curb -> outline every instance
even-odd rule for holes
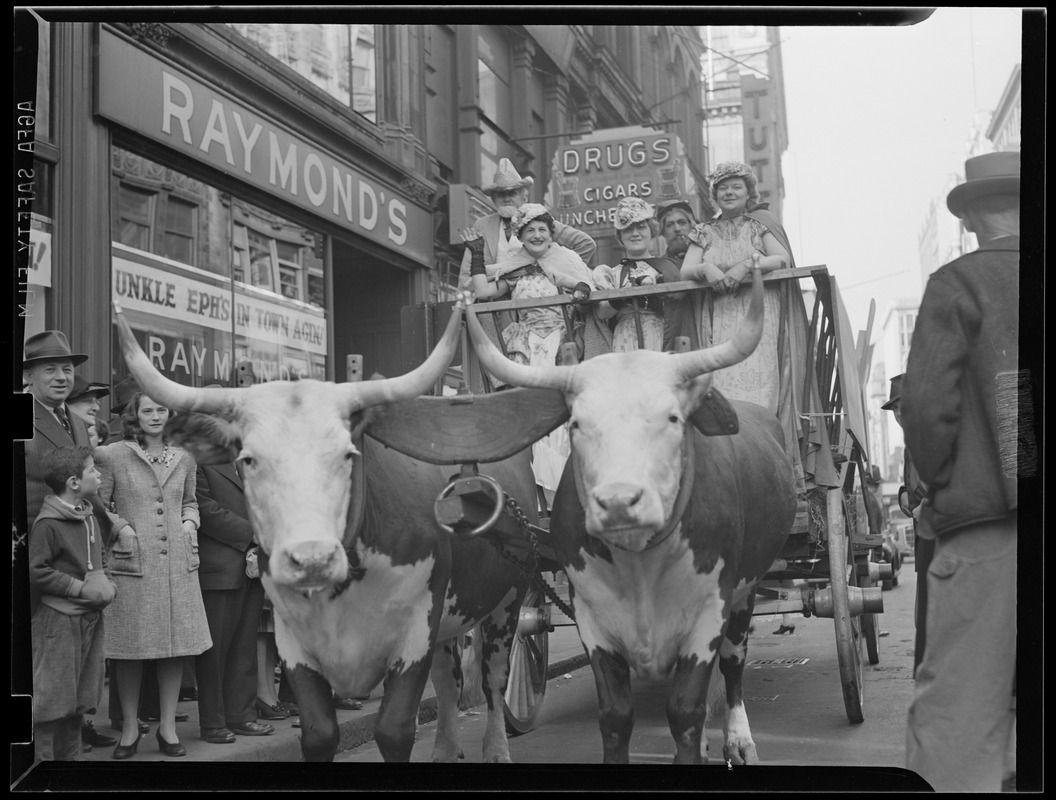
[[[220,756],[216,761],[298,762],[302,760],[299,733],[294,736],[286,736],[269,741],[262,741],[249,752],[232,753],[230,757]],[[373,740],[377,709],[376,705],[372,711],[357,714],[353,717],[339,722],[339,734],[338,753],[357,747]],[[589,661],[585,652],[550,664],[547,670],[547,680],[588,665]],[[437,701],[430,684],[428,693],[420,702],[418,712],[418,724],[425,724],[437,718]]]

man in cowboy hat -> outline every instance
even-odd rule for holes
[[[950,191],[946,205],[978,238],[979,248],[938,269],[929,279],[916,320],[900,401],[907,446],[929,491],[923,503],[921,535],[935,537],[935,552],[927,574],[926,650],[916,674],[916,690],[908,717],[907,764],[939,791],[1000,791],[1015,724],[1014,701],[1017,643],[1017,604],[1018,477],[1031,477],[1036,449],[1032,431],[1018,428],[1018,419],[1032,413],[1032,376],[1019,372],[1019,277],[1020,155],[1016,152],[995,152],[968,159],[965,166],[966,181]]]
[[[107,384],[88,381],[79,375],[75,375],[73,388],[66,402],[67,407],[71,413],[85,421],[88,426],[92,448],[104,442],[106,437],[100,437],[98,427],[102,421],[98,419],[98,413],[100,409],[100,398],[110,395],[110,389]]]
[[[66,402],[74,386],[74,368],[88,360],[88,355],[73,353],[66,337],[60,330],[49,330],[29,337],[24,344],[23,380],[27,392],[33,396],[34,426],[34,438],[25,443],[27,524],[31,527],[42,506],[44,497],[51,492],[46,485],[43,458],[46,453],[63,446],[90,446],[90,438],[87,424],[68,409]]]
[[[482,187],[481,191],[490,197],[496,212],[477,219],[470,227],[484,239],[484,264],[494,264],[505,258],[510,249],[518,244],[516,233],[512,227],[512,218],[519,208],[529,201],[529,189],[535,182],[531,176],[522,177],[508,158],[501,158],[491,184]],[[589,235],[555,220],[553,242],[576,252],[589,267],[597,245]],[[499,342],[498,331],[504,329],[516,319],[510,312],[500,312],[494,315],[483,315],[480,320],[485,331],[494,341]],[[471,253],[468,247],[464,253],[459,276],[459,288],[466,291],[472,291],[471,264]],[[475,360],[475,353],[469,356]]]
[[[508,158],[502,158],[491,184],[484,187],[480,190],[489,196],[497,212],[476,220],[471,227],[484,238],[485,246],[484,254],[485,264],[494,264],[504,258],[511,247],[517,243],[516,232],[512,230],[512,218],[515,212],[529,200],[529,188],[535,181],[530,176],[522,178]],[[554,242],[575,251],[589,267],[597,245],[590,236],[555,220]],[[470,263],[470,253],[467,248],[462,262],[458,287],[467,290],[471,290]]]

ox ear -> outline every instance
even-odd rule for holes
[[[212,415],[192,412],[178,415],[167,423],[165,433],[170,441],[191,453],[197,463],[201,465],[211,465],[233,462],[241,449],[241,431],[237,425]]]
[[[696,408],[690,413],[689,418],[693,425],[705,436],[733,435],[739,431],[739,422],[736,412],[730,403],[719,390],[711,387],[710,375],[705,378],[694,381],[694,394],[697,399]]]

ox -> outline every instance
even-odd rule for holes
[[[372,406],[379,409],[429,390],[441,376],[455,353],[464,303],[460,300],[440,342],[419,369],[398,378],[339,384],[308,380],[266,383],[239,389],[186,387],[164,378],[148,361],[115,303],[121,347],[132,374],[150,398],[180,412],[167,433],[201,463],[241,462],[251,526],[267,558],[262,579],[275,610],[276,642],[300,707],[302,756],[308,761],[333,760],[339,737],[331,690],[343,696],[365,695],[383,681],[384,691],[374,737],[385,760],[408,760],[414,743],[417,710],[430,670],[438,701],[438,732],[432,760],[453,761],[461,755],[456,739],[459,665],[452,646],[440,646],[479,623],[484,637],[482,673],[489,711],[482,754],[485,761],[510,761],[502,709],[510,646],[528,579],[514,565],[502,559],[484,537],[461,541],[442,532],[433,518],[433,503],[453,470],[418,461],[364,436],[358,449],[359,434],[370,427]],[[489,472],[535,521],[534,484],[526,452],[490,466]],[[362,484],[352,480],[361,470]]]
[[[711,386],[710,373],[745,359],[759,343],[763,316],[761,275],[755,268],[753,294],[747,317],[732,340],[703,350],[678,354],[642,350],[598,356],[580,364],[541,368],[516,364],[502,357],[471,312],[467,324],[481,362],[492,374],[511,385],[554,388],[563,391],[570,414],[571,455],[557,490],[550,524],[556,556],[568,574],[579,633],[595,675],[605,763],[626,763],[633,722],[630,670],[650,681],[674,675],[666,712],[676,747],[674,763],[700,763],[709,682],[716,655],[726,684],[725,756],[733,764],[758,762],[744,707],[741,684],[756,583],[767,573],[792,527],[796,504],[793,471],[778,420],[757,404],[725,401]]]

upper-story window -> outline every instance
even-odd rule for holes
[[[132,247],[190,265],[195,265],[198,227],[198,204],[177,196],[170,190],[162,188],[147,188],[120,180],[117,185],[117,216],[115,222],[114,240]]]
[[[372,122],[377,122],[377,79],[374,25],[283,24],[271,23],[227,23],[238,33],[320,88]]]
[[[483,117],[483,132],[481,136],[481,180],[487,182],[493,176],[501,158],[511,156],[513,148],[509,141],[512,129],[511,54],[509,45],[500,29],[492,26],[481,26],[478,42],[478,90],[479,102]]]

